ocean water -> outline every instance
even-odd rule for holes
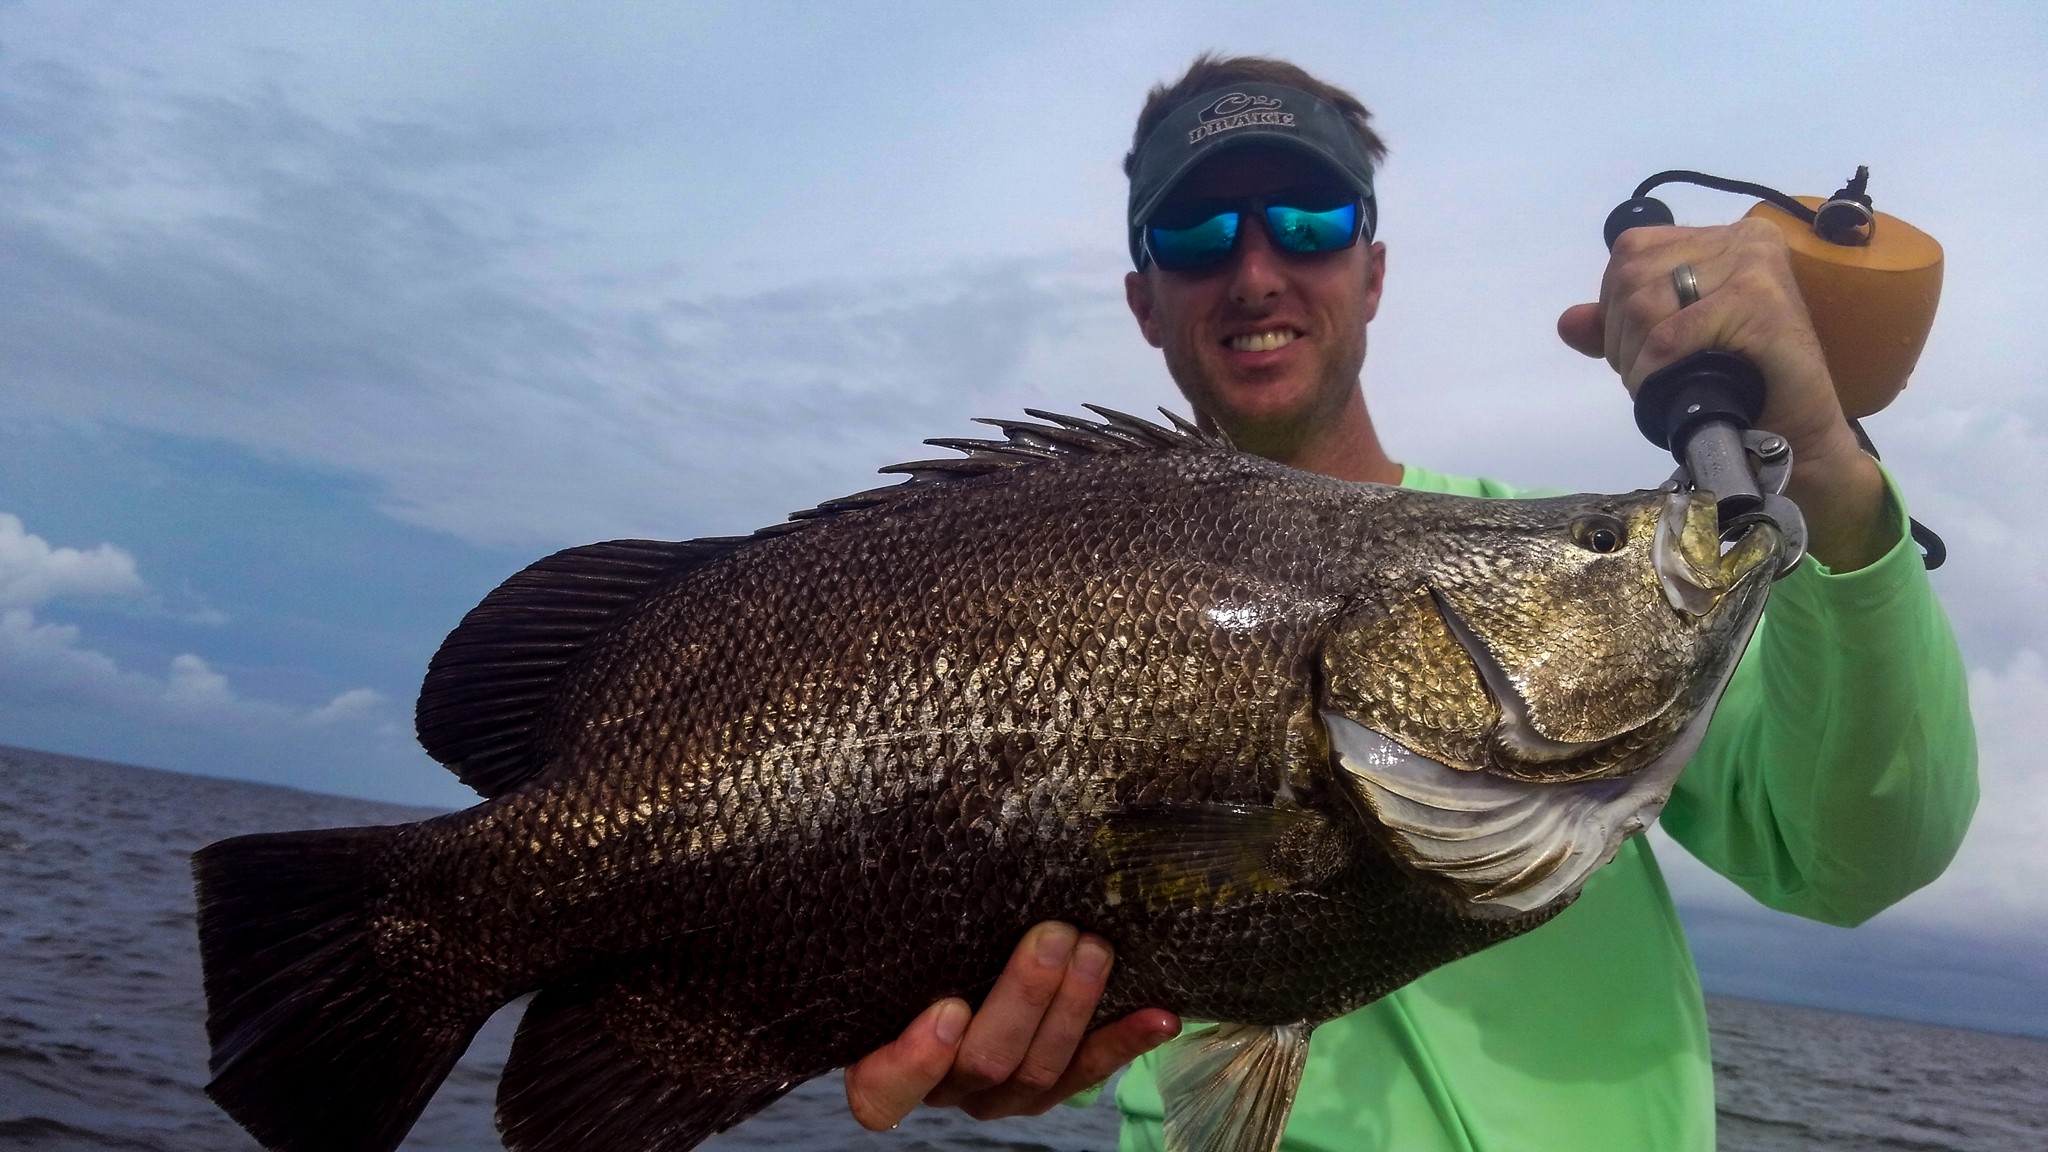
[[[257,1146],[204,1097],[206,1052],[188,856],[210,841],[244,832],[411,820],[420,810],[0,748],[0,1149],[243,1152]],[[1741,1001],[1709,1001],[1720,1101],[1723,1150],[2038,1152],[2048,1149],[2048,1042]],[[1113,1148],[1117,1118],[1110,1104],[982,1125],[951,1113],[917,1112],[896,1133],[866,1134],[848,1119],[836,1077],[805,1085],[763,1113],[702,1146],[708,1149],[1036,1150],[1062,1152]],[[517,1016],[516,1006],[492,1019],[406,1141],[406,1149],[483,1151],[499,1147],[491,1123],[492,1095]]]

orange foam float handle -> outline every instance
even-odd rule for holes
[[[1784,233],[1790,246],[1793,271],[1810,312],[1845,415],[1857,419],[1884,409],[1904,389],[1922,351],[1935,317],[1943,274],[1943,251],[1935,239],[1897,217],[1879,212],[1868,246],[1842,246],[1821,239],[1808,224],[1762,201],[1746,215],[1773,223]],[[1824,202],[1817,197],[1797,197],[1811,209]]]

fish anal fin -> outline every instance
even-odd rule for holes
[[[1349,841],[1334,821],[1310,809],[1222,803],[1189,803],[1127,808],[1109,817],[1096,838],[1105,863],[1105,898],[1113,905],[1124,901],[1167,904],[1233,900],[1316,883],[1335,873],[1349,859]]]
[[[657,1048],[639,1043],[631,1032],[612,1026],[620,1012],[653,1007],[634,1002],[616,986],[577,985],[543,989],[526,1009],[499,1085],[496,1122],[510,1152],[682,1152],[758,1112],[807,1077],[786,1077],[763,1069],[763,1062],[730,1059],[678,1067]],[[688,1022],[670,1021],[657,1007],[658,1025],[677,1025],[673,1041],[681,1046],[698,1044]]]
[[[1165,1105],[1163,1131],[1167,1152],[1274,1152],[1281,1140],[1308,1054],[1312,1024],[1304,1022],[1278,1025],[1220,1024],[1204,1028],[1173,1041],[1162,1055],[1157,1082]]]

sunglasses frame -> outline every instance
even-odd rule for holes
[[[1226,262],[1238,249],[1244,232],[1243,221],[1248,214],[1258,220],[1276,250],[1288,256],[1317,256],[1349,249],[1368,237],[1368,208],[1363,197],[1351,192],[1347,201],[1327,209],[1317,210],[1303,208],[1289,199],[1317,193],[1317,189],[1289,189],[1266,195],[1200,201],[1217,204],[1218,211],[1189,227],[1195,227],[1229,213],[1238,215],[1238,225],[1228,246],[1217,251],[1215,258],[1177,267],[1160,261],[1154,248],[1152,233],[1160,211],[1155,211],[1140,231],[1141,250],[1148,264],[1157,266],[1163,271],[1192,272],[1214,267]],[[1349,204],[1355,210],[1350,235],[1343,245],[1311,251],[1299,252],[1286,248],[1281,242],[1267,213],[1273,207],[1290,208],[1312,214],[1334,210]]]

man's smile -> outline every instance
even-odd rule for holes
[[[1228,337],[1222,342],[1231,350],[1239,352],[1262,352],[1273,351],[1293,342],[1304,333],[1291,327],[1277,327],[1254,332],[1243,333]]]

